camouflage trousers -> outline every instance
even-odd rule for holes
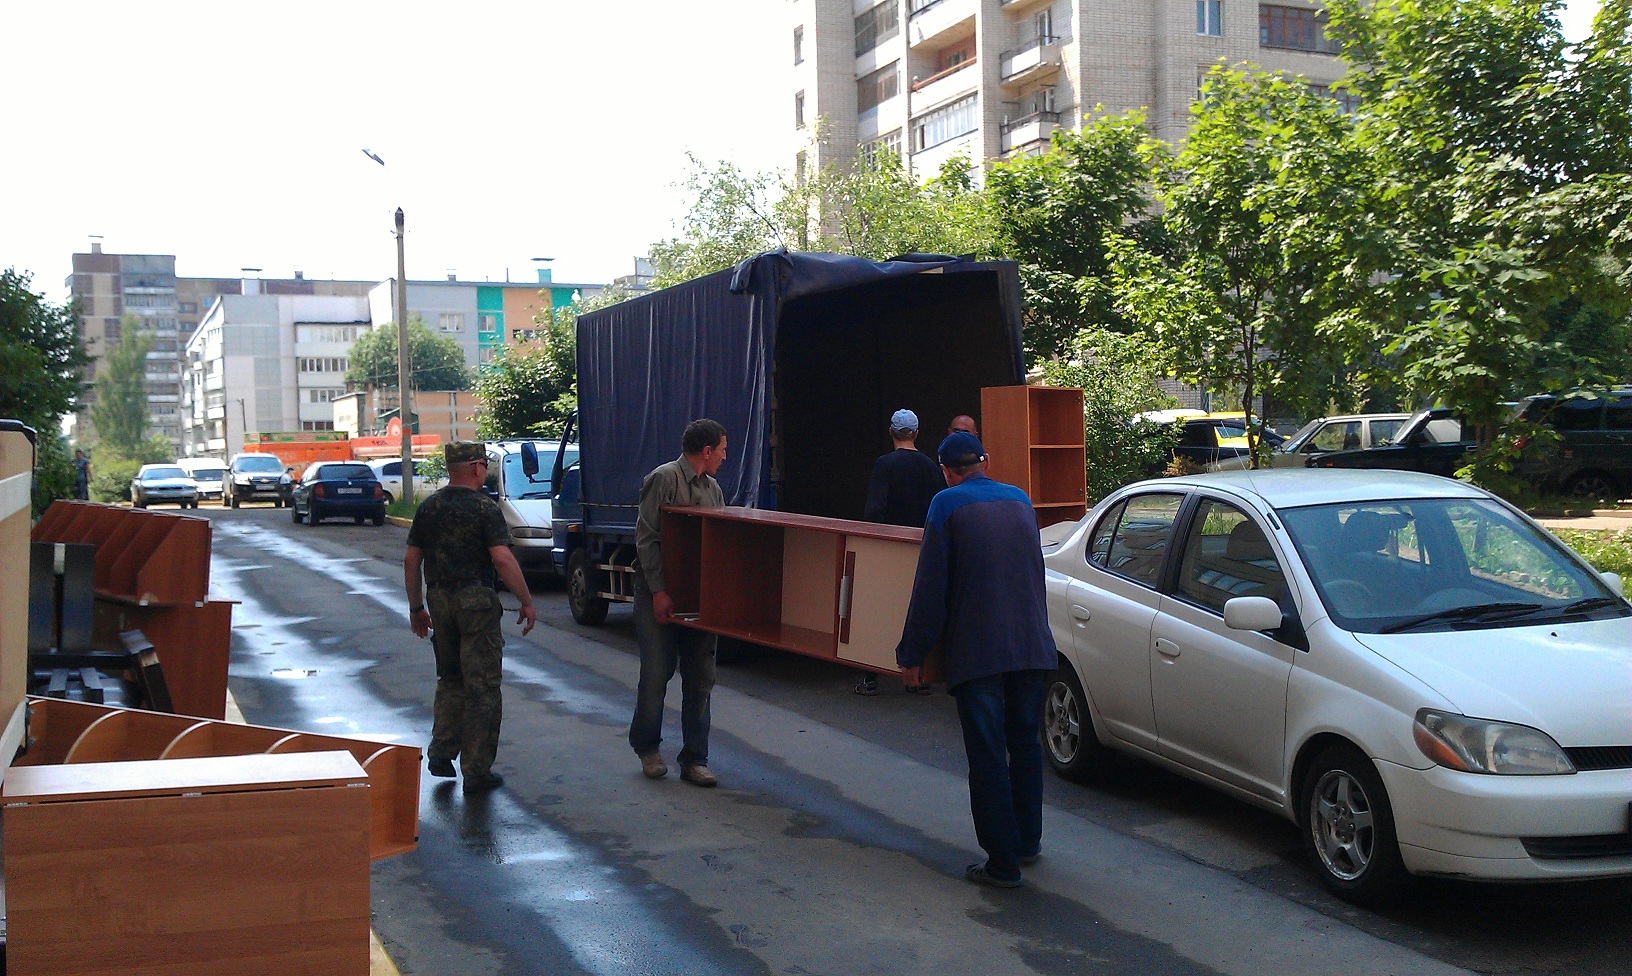
[[[502,607],[495,590],[481,585],[452,590],[431,587],[427,592],[427,605],[432,618],[432,638],[438,679],[433,710],[433,728],[427,754],[430,759],[459,759],[462,774],[468,781],[488,775],[495,758],[502,716],[501,679],[504,640],[501,630]]]

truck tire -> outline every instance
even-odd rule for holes
[[[605,621],[609,608],[609,601],[598,596],[601,571],[593,564],[585,550],[577,549],[568,560],[567,595],[570,610],[574,620],[581,625],[598,626]]]

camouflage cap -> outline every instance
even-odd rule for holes
[[[487,456],[485,446],[482,442],[470,441],[454,441],[447,443],[444,447],[444,457],[446,465],[451,466],[458,463],[485,460]]]

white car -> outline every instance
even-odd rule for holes
[[[130,484],[130,494],[133,507],[143,509],[155,504],[175,504],[184,509],[198,507],[198,487],[182,468],[173,463],[143,464]]]
[[[194,480],[197,486],[199,498],[219,500],[223,493],[223,484],[226,474],[226,462],[213,458],[183,458],[175,463]]]
[[[367,463],[386,492],[386,500],[388,505],[402,494],[401,458],[374,459]],[[446,480],[439,478],[426,478],[423,473],[424,460],[416,457],[413,461],[414,475],[414,491],[416,499],[423,499],[444,485]]]
[[[1081,779],[1097,771],[1110,748],[1137,755],[1293,820],[1325,886],[1361,904],[1384,900],[1410,873],[1504,880],[1560,880],[1632,874],[1632,615],[1615,574],[1600,574],[1527,517],[1482,490],[1449,479],[1398,471],[1272,470],[1147,481],[1118,490],[1097,505],[1060,544],[1045,548],[1049,615],[1061,661],[1044,706],[1045,753],[1058,773]]]
[[[498,503],[508,525],[513,542],[512,550],[520,566],[528,572],[554,572],[552,557],[553,540],[553,505],[551,499],[551,477],[559,446],[559,441],[532,440],[541,470],[530,477],[523,469],[522,440],[488,442],[487,447],[490,463],[485,489]],[[563,466],[571,466],[578,458],[578,445],[568,442]]]

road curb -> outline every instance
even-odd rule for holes
[[[386,515],[386,521],[393,525],[405,528],[411,527],[412,523],[412,519],[398,516]]]

